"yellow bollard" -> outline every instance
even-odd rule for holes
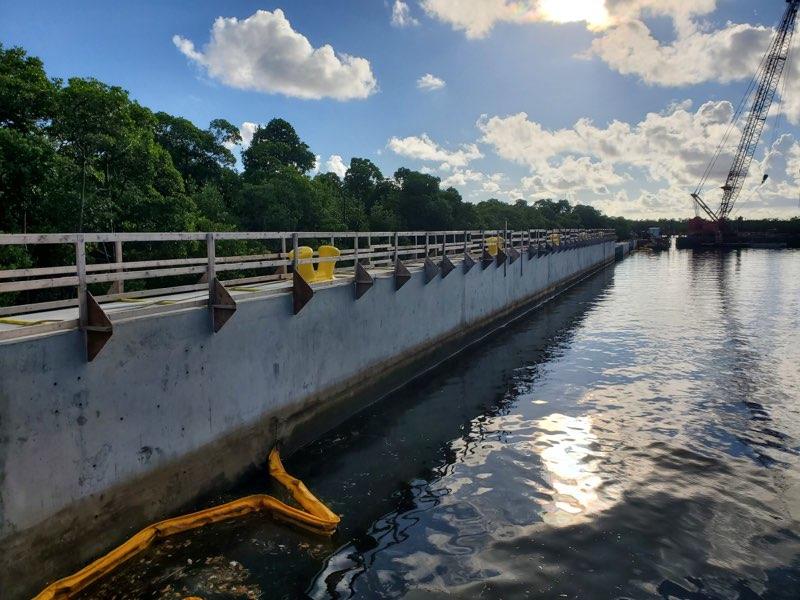
[[[489,254],[494,257],[498,255],[498,250],[504,247],[503,243],[504,241],[502,237],[490,237],[486,239],[486,247]]]
[[[314,265],[310,263],[306,263],[302,264],[298,264],[296,268],[299,275],[300,274],[307,283],[313,282],[315,275]],[[313,248],[306,246],[299,246],[298,251],[298,260],[302,260],[311,259],[313,256]],[[288,256],[290,260],[294,260],[294,250],[290,251]]]
[[[320,262],[317,268],[316,275],[314,281],[321,282],[334,280],[334,271],[336,263],[334,260],[330,262]],[[341,253],[339,249],[333,246],[327,245],[319,246],[318,252],[319,258],[333,258],[341,256]]]

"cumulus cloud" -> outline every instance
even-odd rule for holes
[[[476,144],[464,144],[458,150],[449,151],[443,148],[431,139],[428,135],[423,133],[419,136],[411,136],[403,138],[392,137],[387,144],[388,148],[396,154],[409,158],[422,161],[439,162],[446,168],[457,167],[464,167],[472,161],[483,157]]]
[[[448,24],[455,30],[463,31],[467,37],[473,39],[486,37],[497,23],[509,23],[522,24],[536,22],[585,22],[590,28],[601,28],[610,24],[610,15],[603,0],[471,0],[467,9],[463,0],[422,0],[421,5],[429,16]]]
[[[596,57],[621,74],[634,76],[651,85],[668,86],[686,86],[710,81],[726,83],[750,78],[756,68],[773,32],[770,28],[747,24],[726,23],[722,28],[710,29],[701,18],[714,12],[718,6],[715,0],[473,0],[466,11],[461,0],[422,0],[422,5],[428,15],[450,25],[470,38],[485,38],[498,23],[523,24],[537,22],[563,23],[582,22],[597,35],[588,48],[576,54],[583,57]],[[672,21],[675,37],[673,41],[666,43],[657,39],[643,19],[649,17],[667,17]],[[800,121],[800,99],[787,110],[795,121]],[[791,85],[800,93],[800,79],[794,78],[798,83]]]
[[[772,29],[744,24],[730,24],[724,28],[706,33],[694,27],[688,27],[670,44],[663,44],[657,40],[643,22],[634,20],[617,26],[593,41],[589,53],[600,58],[610,67],[622,74],[638,76],[645,83],[664,86],[682,86],[711,81],[725,83],[751,77],[756,69],[773,33]]]
[[[392,9],[392,17],[391,21],[392,25],[402,28],[403,27],[415,26],[419,24],[419,21],[411,15],[410,9],[407,3],[402,0],[395,0]]]
[[[428,73],[417,79],[417,88],[426,91],[434,91],[442,89],[446,86],[446,82],[440,78]]]
[[[243,122],[239,129],[240,134],[242,142],[241,141],[241,146],[245,148],[249,147],[256,131],[260,126],[258,123],[250,122]]]
[[[173,36],[173,43],[188,59],[205,69],[209,77],[232,87],[307,99],[332,98],[338,100],[364,99],[376,91],[377,83],[367,59],[336,53],[329,44],[315,49],[306,37],[294,30],[281,9],[272,12],[260,10],[243,20],[219,17],[212,26],[210,41],[199,51],[192,41],[178,35]]]
[[[462,187],[471,182],[482,182],[487,178],[483,173],[470,170],[469,169],[455,171],[441,182],[441,187],[446,188],[453,187],[457,188]]]
[[[699,179],[729,124],[734,108],[728,101],[705,102],[694,112],[685,104],[675,105],[670,111],[663,113],[650,113],[641,121],[633,125],[616,120],[604,127],[598,127],[591,120],[581,119],[571,128],[549,130],[522,113],[505,117],[482,117],[478,123],[483,142],[490,145],[499,156],[535,170],[545,170],[555,164],[562,164],[564,157],[587,157],[612,164],[641,169],[652,182],[672,181],[682,185],[690,185]],[[722,164],[731,156],[727,148],[718,163]],[[711,175],[721,176],[721,171]]]
[[[596,160],[586,156],[582,157],[567,156],[556,165],[549,164],[538,169],[536,175],[521,179],[522,188],[534,195],[545,196],[564,196],[567,192],[584,191],[602,195],[609,194],[611,187],[619,186],[632,179],[629,174],[621,175],[615,172],[613,163]]]
[[[348,169],[348,166],[344,162],[340,155],[331,155],[325,164],[325,171],[334,173],[341,178],[345,178],[344,177]]]
[[[580,201],[592,200],[608,213],[635,216],[671,216],[688,213],[691,207],[689,195],[701,177],[729,125],[734,109],[728,101],[707,102],[696,109],[687,101],[672,104],[665,112],[648,114],[638,123],[615,121],[601,127],[586,119],[578,120],[571,128],[549,129],[522,113],[505,116],[482,117],[477,124],[482,134],[481,142],[490,146],[499,157],[526,167],[531,175],[522,178],[514,192],[529,198],[577,196]],[[785,215],[797,202],[797,186],[800,179],[800,147],[789,134],[779,137],[752,166],[737,207],[750,216]],[[734,145],[726,145],[709,177],[705,197],[710,204],[717,205],[720,193],[717,188],[724,180],[733,158]],[[737,140],[740,132],[735,126],[729,139]],[[771,176],[764,182],[764,173]]]
[[[497,23],[523,24],[537,22],[564,23],[584,22],[589,29],[602,30],[623,22],[638,19],[643,16],[667,16],[682,24],[689,23],[693,17],[712,13],[716,7],[716,0],[470,0],[469,9],[465,10],[463,0],[422,0],[421,4],[428,16],[450,25],[456,30],[462,31],[470,38],[482,38],[487,36]]]

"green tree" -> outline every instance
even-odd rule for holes
[[[243,153],[242,157],[243,161],[245,178],[251,182],[257,182],[281,172],[286,168],[292,168],[303,175],[315,166],[315,156],[309,149],[308,145],[300,139],[293,127],[285,120],[276,118],[271,120],[266,126],[260,127],[255,131],[251,144]]]
[[[123,89],[90,79],[73,78],[58,92],[55,115],[47,131],[65,161],[61,164],[56,179],[59,187],[49,190],[51,212],[66,230],[187,230],[193,226],[194,208],[191,199],[187,197],[180,172],[175,169],[170,155],[157,141],[155,136],[156,118],[151,112],[131,100]]]
[[[238,143],[240,139],[238,129],[225,120],[219,119],[213,121],[207,130],[200,129],[187,119],[173,116],[163,112],[155,113],[156,124],[155,129],[157,142],[168,151],[175,166],[181,174],[188,189],[192,190],[210,182],[219,183],[225,170],[231,170],[235,165],[235,157],[227,145]]]
[[[245,182],[242,187],[237,208],[242,228],[251,231],[331,230],[337,228],[338,220],[336,216],[337,207],[324,186],[318,184],[292,167],[285,168],[258,183]]]
[[[28,230],[29,223],[35,229],[37,222],[35,214],[41,208],[44,186],[55,159],[55,150],[42,129],[51,119],[59,82],[48,79],[40,59],[28,56],[22,48],[5,49],[0,43],[0,231],[18,232]]]
[[[377,166],[368,159],[360,158],[352,158],[348,169],[345,175],[343,183],[344,190],[349,196],[363,205],[366,212],[370,211],[376,199],[375,194],[378,184],[384,180],[383,175]]]

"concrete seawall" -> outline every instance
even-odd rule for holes
[[[94,362],[86,363],[81,332],[73,331],[0,343],[0,589],[4,598],[25,597],[52,580],[65,575],[150,522],[174,513],[203,495],[222,489],[249,468],[263,463],[271,443],[294,435],[310,418],[397,368],[421,361],[438,345],[466,334],[615,260],[615,243],[601,242],[531,259],[524,255],[512,264],[484,269],[478,264],[465,274],[459,262],[452,273],[425,284],[422,271],[412,269],[412,279],[397,292],[391,274],[376,275],[373,288],[355,302],[350,279],[315,288],[315,298],[296,316],[292,314],[290,293],[240,301],[236,314],[219,334],[209,334],[208,310],[195,308],[115,323],[113,338]]]

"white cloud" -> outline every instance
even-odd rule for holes
[[[711,81],[724,83],[751,77],[755,71],[772,34],[771,29],[743,24],[728,24],[724,29],[708,32],[687,26],[670,45],[658,42],[643,22],[635,20],[620,25],[606,32],[592,42],[590,54],[598,57],[610,67],[622,74],[636,76],[648,84],[667,86],[682,86]]]
[[[336,174],[343,179],[348,169],[348,166],[344,162],[340,155],[331,155],[325,164],[325,168],[326,172],[332,172]]]
[[[690,21],[693,16],[709,14],[716,8],[716,0],[471,0],[466,10],[464,0],[421,0],[421,5],[429,16],[450,25],[456,30],[463,31],[468,38],[482,38],[487,36],[497,23],[524,24],[538,22],[563,23],[584,22],[589,29],[600,30],[644,16],[666,16],[682,24]]]
[[[446,188],[453,187],[457,188],[462,187],[472,182],[483,182],[487,177],[482,173],[467,169],[465,170],[457,170],[441,182],[441,187]]]
[[[531,174],[521,179],[517,189],[504,193],[507,197],[522,196],[531,199],[569,196],[574,200],[593,203],[608,213],[630,216],[672,216],[692,213],[689,195],[703,174],[730,122],[734,107],[728,101],[708,102],[695,109],[687,101],[673,104],[663,113],[648,113],[638,124],[615,121],[600,127],[586,119],[578,120],[573,127],[553,130],[544,127],[523,113],[502,117],[482,117],[477,124],[482,133],[481,142],[489,145],[499,157],[527,167]],[[800,181],[800,147],[790,135],[782,135],[770,146],[764,156],[754,162],[737,206],[747,216],[789,216],[797,211],[797,188]],[[714,207],[719,200],[718,186],[723,182],[732,161],[734,145],[725,146],[708,180],[704,197]],[[730,139],[736,141],[740,132],[734,127]],[[763,174],[770,175],[762,186]]]
[[[440,78],[428,73],[417,79],[417,88],[426,91],[434,91],[442,89],[446,86],[446,82]]]
[[[186,57],[204,68],[210,77],[232,87],[309,99],[333,98],[339,100],[364,99],[376,91],[377,83],[368,60],[344,54],[337,54],[329,44],[315,49],[305,36],[295,31],[280,8],[272,12],[260,10],[244,20],[218,17],[213,24],[210,42],[199,52],[191,41],[178,35],[173,36],[173,43]]]
[[[522,113],[505,117],[482,117],[477,124],[483,134],[482,141],[492,146],[499,156],[529,167],[534,171],[546,172],[550,168],[567,165],[576,168],[580,166],[564,163],[565,157],[592,158],[592,162],[582,164],[583,168],[597,176],[601,174],[593,161],[604,161],[614,166],[634,167],[642,170],[651,182],[676,182],[683,185],[690,185],[698,181],[731,119],[733,108],[729,101],[706,102],[694,113],[684,104],[676,105],[667,113],[650,113],[640,122],[633,125],[615,120],[605,127],[598,127],[589,119],[581,119],[570,129],[548,130]],[[727,149],[719,163],[723,164],[730,155]],[[610,177],[609,171],[605,171],[605,177]]]
[[[457,150],[449,151],[441,147],[425,133],[420,136],[411,136],[404,138],[392,137],[387,144],[388,148],[396,154],[409,158],[422,161],[432,161],[441,163],[450,167],[463,167],[472,161],[483,157],[476,144],[464,144]]]
[[[771,28],[753,25],[729,23],[718,29],[711,29],[700,18],[713,13],[717,7],[717,0],[472,0],[467,11],[462,0],[422,0],[422,5],[428,15],[450,25],[470,38],[485,38],[497,23],[523,24],[537,22],[563,23],[580,21],[597,34],[588,49],[577,52],[577,56],[598,58],[618,73],[634,76],[651,85],[668,86],[686,86],[712,81],[722,83],[749,79],[755,70],[772,34]],[[648,17],[667,17],[672,21],[675,39],[667,44],[658,40],[643,20]],[[794,77],[790,78],[790,98],[800,97],[800,67],[792,69]],[[800,122],[800,98],[786,109],[795,122]]]
[[[464,0],[422,0],[421,5],[429,16],[451,25],[453,29],[465,32],[467,37],[473,39],[486,37],[497,23],[523,24],[537,22],[584,22],[592,29],[607,27],[610,23],[610,15],[603,0],[471,0],[466,7]]]
[[[391,24],[397,27],[404,27],[415,26],[419,24],[419,21],[411,15],[409,5],[402,0],[395,0],[392,10],[392,15]]]
[[[256,131],[260,126],[260,124],[252,122],[243,122],[239,129],[241,138],[242,139],[241,146],[245,148],[249,147]]]
[[[535,195],[543,196],[556,196],[563,197],[567,192],[585,191],[603,195],[609,193],[611,187],[620,186],[632,178],[628,175],[623,176],[616,173],[611,163],[594,160],[589,157],[579,157],[567,156],[555,166],[549,164],[545,167],[538,169],[535,176],[523,178],[521,182],[524,189]]]

